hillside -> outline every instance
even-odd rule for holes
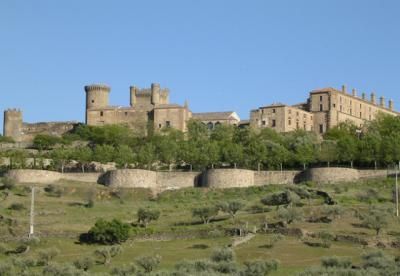
[[[41,241],[30,241],[29,251],[21,254],[9,253],[26,242],[29,226],[30,185],[12,184],[3,179],[6,184],[1,191],[1,263],[0,271],[4,270],[7,262],[40,259],[43,249],[56,248],[59,252],[50,263],[67,264],[86,257],[97,260],[94,251],[106,245],[79,243],[79,236],[89,230],[99,218],[107,220],[117,219],[129,224],[130,233],[127,241],[121,243],[122,253],[114,257],[108,265],[94,264],[87,273],[112,272],[114,267],[135,263],[138,257],[160,255],[162,260],[156,271],[172,271],[176,265],[184,260],[190,261],[209,258],[216,249],[225,247],[242,238],[237,236],[240,231],[245,238],[251,236],[248,241],[232,248],[238,265],[242,270],[244,262],[258,259],[279,261],[279,267],[272,275],[290,275],[298,273],[312,266],[318,266],[323,256],[340,256],[349,258],[356,265],[361,264],[361,254],[382,250],[386,255],[399,256],[400,238],[400,220],[394,217],[394,205],[392,201],[393,179],[331,185],[318,185],[311,183],[303,183],[299,185],[272,185],[257,187],[217,190],[202,188],[190,188],[164,192],[156,196],[146,189],[112,189],[96,184],[62,181],[49,185],[36,186],[35,215],[35,236]],[[239,202],[243,204],[234,219],[222,210],[205,225],[200,218],[191,216],[193,208],[210,207],[229,202]],[[140,207],[160,211],[160,217],[144,228],[137,221],[137,212]],[[365,220],[366,215],[375,210],[380,210],[382,231],[376,236],[372,220]],[[289,201],[278,207],[270,197],[289,190]],[[296,210],[292,223],[283,223],[288,217],[284,210]],[[26,271],[41,273],[45,266],[34,265]]]

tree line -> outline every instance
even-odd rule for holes
[[[73,131],[60,138],[47,135],[36,135],[33,145],[39,151],[30,157],[41,158],[51,158],[58,167],[62,168],[68,161],[73,160],[79,161],[82,165],[82,170],[91,160],[103,163],[114,162],[121,168],[132,167],[150,169],[170,169],[174,166],[180,168],[200,170],[213,167],[236,167],[254,169],[306,168],[310,166],[336,166],[381,167],[400,162],[400,118],[386,115],[380,114],[376,120],[369,122],[360,128],[348,122],[342,123],[328,131],[321,137],[313,132],[298,130],[287,133],[279,133],[269,128],[260,129],[242,128],[221,124],[211,131],[201,122],[193,120],[188,122],[188,131],[184,133],[171,128],[164,128],[159,132],[149,133],[145,136],[138,136],[126,126],[118,125],[111,125],[100,127],[82,125]],[[10,157],[16,160],[29,157],[29,152],[15,151],[2,152],[4,156]]]

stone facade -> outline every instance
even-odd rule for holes
[[[23,115],[21,110],[13,109],[9,109],[4,112],[4,126],[3,135],[9,137],[13,138],[15,142],[29,142],[33,140],[36,135],[41,134],[45,134],[57,136],[60,136],[72,130],[80,124],[74,121],[64,122],[50,122],[28,123],[23,122]]]
[[[394,110],[394,103],[390,99],[387,106],[384,97],[380,97],[379,104],[376,100],[375,92],[371,94],[370,100],[368,100],[365,93],[362,93],[360,98],[357,94],[357,90],[353,89],[351,94],[347,93],[345,85],[341,91],[333,88],[324,88],[311,91],[307,102],[292,106],[288,106],[281,104],[276,104],[252,110],[250,114],[250,125],[259,128],[269,127],[274,129],[279,132],[286,132],[298,129],[313,130],[318,133],[323,134],[329,129],[338,125],[339,123],[348,121],[359,127],[363,126],[365,122],[370,121],[375,119],[377,114],[382,113],[397,116],[400,114]]]
[[[124,124],[140,133],[145,133],[150,122],[156,130],[166,127],[172,127],[181,131],[186,131],[186,123],[193,116],[186,103],[184,106],[169,103],[169,89],[161,89],[159,84],[153,83],[150,89],[140,89],[134,86],[130,87],[130,107],[118,107],[109,105],[109,95],[111,88],[105,85],[94,84],[94,85],[85,86],[86,96],[86,125],[100,126],[110,124]]]

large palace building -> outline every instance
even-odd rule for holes
[[[250,126],[258,128],[263,128],[268,127],[274,129],[278,132],[287,132],[299,129],[303,129],[307,131],[313,131],[322,134],[331,128],[338,125],[339,123],[348,121],[360,127],[367,121],[373,120],[379,112],[395,116],[400,114],[394,110],[394,102],[390,99],[387,106],[384,97],[380,97],[378,104],[375,93],[371,93],[370,99],[367,99],[365,92],[359,97],[355,89],[352,90],[351,94],[347,93],[345,85],[341,91],[333,88],[324,88],[311,91],[307,102],[291,106],[280,104],[274,104],[256,109],[251,111],[250,116]]]
[[[291,106],[283,104],[273,104],[250,111],[250,120],[242,122],[235,111],[221,112],[192,113],[186,101],[183,105],[169,103],[169,89],[161,88],[159,84],[153,83],[150,88],[140,89],[135,86],[130,86],[130,105],[125,107],[109,105],[109,95],[111,90],[109,86],[96,84],[85,86],[86,98],[86,124],[92,126],[100,126],[112,124],[122,124],[126,125],[138,133],[145,134],[149,127],[157,131],[166,127],[172,127],[183,132],[187,131],[187,123],[191,119],[203,122],[210,130],[221,124],[227,124],[237,126],[249,126],[255,128],[271,128],[279,132],[288,132],[300,129],[308,131],[314,131],[321,134],[342,122],[349,121],[360,127],[366,122],[374,119],[379,112],[395,116],[400,114],[394,110],[394,102],[390,100],[386,103],[384,97],[380,97],[378,103],[373,92],[368,100],[364,92],[360,98],[354,89],[348,94],[344,85],[341,90],[330,88],[312,90],[306,102]],[[12,138],[17,142],[30,142],[38,134],[46,134],[59,136],[74,129],[80,122],[59,122],[23,123],[22,111],[17,109],[9,109],[4,112],[4,124],[3,135]]]

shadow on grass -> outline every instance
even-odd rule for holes
[[[205,244],[195,244],[187,248],[190,249],[201,249],[203,250],[209,248],[209,246]]]

